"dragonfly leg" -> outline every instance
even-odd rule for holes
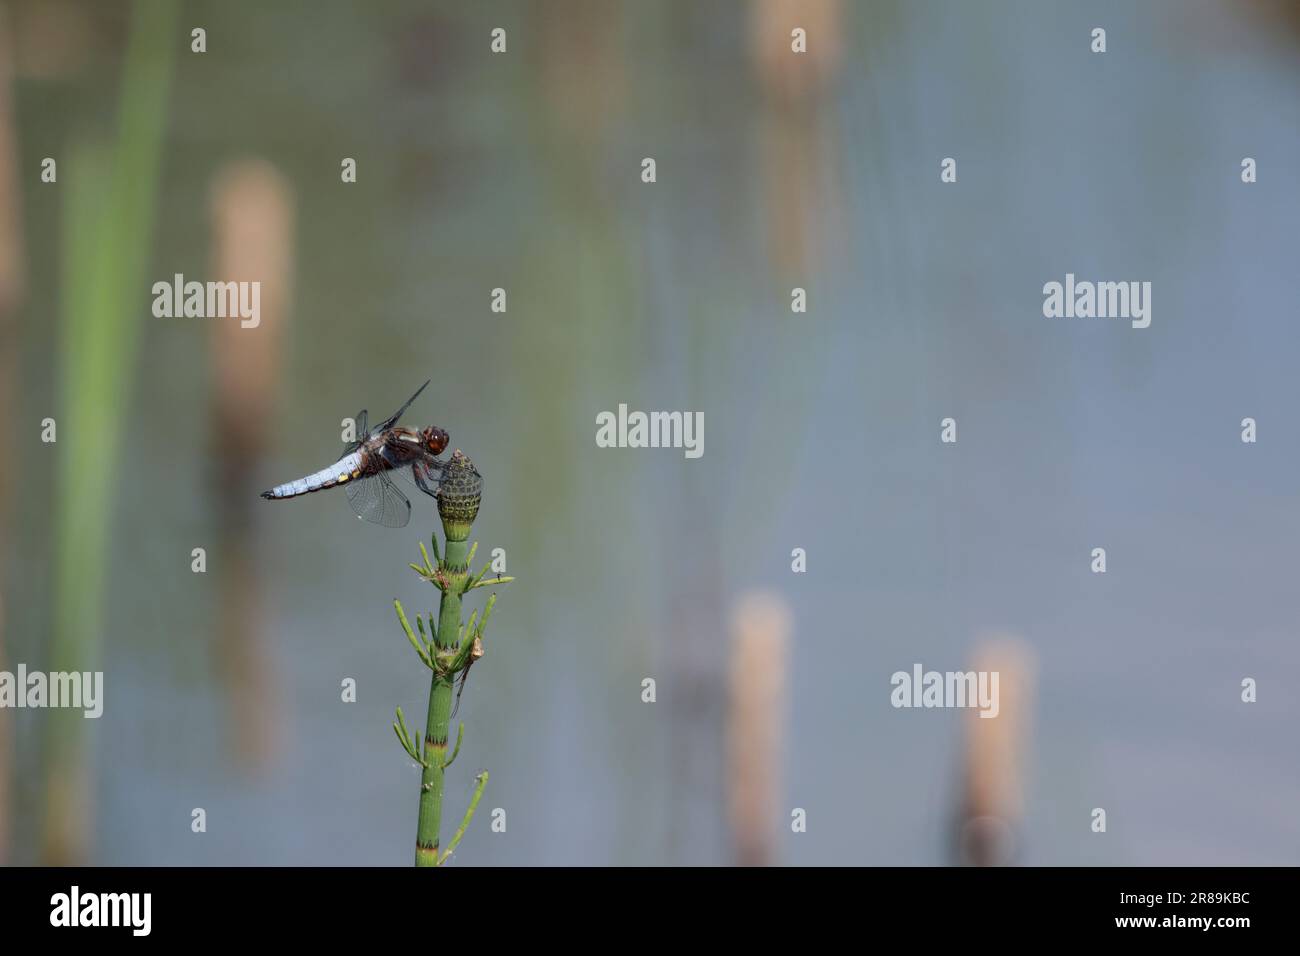
[[[431,497],[437,497],[437,489],[431,487],[426,479],[424,469],[420,468],[413,468],[412,473],[415,483],[420,490]]]

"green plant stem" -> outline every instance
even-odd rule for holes
[[[56,500],[60,501],[55,528],[56,582],[49,665],[56,672],[100,670],[105,627],[101,617],[108,588],[114,496],[143,315],[140,290],[146,287],[163,149],[166,138],[173,57],[180,42],[177,36],[178,4],[138,1],[132,6],[130,36],[122,71],[115,142],[111,149],[79,143],[69,146],[59,164],[59,191],[65,190],[63,234],[62,301]],[[87,738],[89,724],[76,709],[55,709],[46,724],[44,820],[40,839],[42,858],[47,865],[83,864],[91,851],[91,824],[96,815]]]
[[[488,779],[488,773],[485,769],[478,775],[476,787],[461,824],[453,836],[445,852],[439,860],[439,865],[445,863],[455,850],[471,822],[481,798]]]
[[[439,862],[439,844],[446,755],[455,678],[455,671],[436,667],[432,676],[423,753],[424,767],[422,775],[415,859],[416,866],[437,866]],[[440,565],[444,582],[439,612],[439,622],[435,639],[438,651],[454,649],[459,638],[462,591],[468,579],[468,526],[460,540],[448,537]]]

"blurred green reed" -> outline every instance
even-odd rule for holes
[[[62,319],[59,345],[60,395],[57,442],[56,579],[50,671],[93,671],[100,668],[102,656],[101,616],[107,585],[108,540],[118,458],[141,326],[149,304],[147,277],[170,77],[175,48],[187,39],[176,31],[176,5],[158,0],[138,0],[133,6],[131,32],[124,63],[116,142],[110,147],[75,142],[64,154],[61,179],[66,196],[62,226]],[[46,750],[47,792],[42,841],[45,860],[52,864],[84,861],[90,834],[86,726],[80,710],[53,710]]]

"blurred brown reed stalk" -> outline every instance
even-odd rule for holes
[[[771,592],[755,592],[742,596],[733,607],[731,618],[731,651],[727,729],[727,767],[728,809],[736,863],[746,866],[767,866],[775,862],[780,813],[782,751],[787,710],[786,690],[791,614],[784,598]]]
[[[841,60],[843,17],[842,0],[757,0],[751,6],[751,52],[764,86],[771,97],[790,103],[801,103],[825,89],[838,69]],[[807,38],[806,53],[795,54],[792,49],[792,31],[796,28],[804,29]]]
[[[621,6],[600,0],[554,0],[544,8],[536,8],[535,28],[539,36],[541,90],[545,95],[548,121],[543,131],[582,148],[565,152],[572,159],[586,159],[604,136],[611,124],[621,116],[627,94],[626,58],[620,37],[624,16]],[[584,177],[590,189],[591,168],[575,170],[573,178]]]
[[[11,536],[14,446],[12,423],[17,418],[17,399],[18,351],[16,313],[23,295],[24,259],[21,225],[21,193],[18,180],[15,125],[11,97],[13,66],[8,11],[0,8],[0,451],[0,545],[0,670],[6,669],[8,660],[5,652],[7,608],[4,601]],[[0,708],[0,866],[7,861],[11,812],[11,781],[14,775],[13,718],[8,709]]]
[[[21,78],[49,81],[69,78],[83,70],[92,58],[110,56],[122,43],[122,23],[125,12],[120,5],[79,3],[68,0],[42,0],[35,2],[10,4],[11,19],[10,26],[14,42],[14,67]]]
[[[1300,4],[1293,0],[1249,0],[1243,4],[1240,0],[1221,0],[1222,4],[1232,16],[1244,15],[1248,21],[1253,21],[1258,29],[1266,32],[1274,39],[1282,39],[1294,45],[1300,36]],[[1209,11],[1204,8],[1191,7],[1189,12],[1200,17],[1211,25],[1212,33],[1207,31],[1206,36],[1220,44],[1222,43],[1222,31],[1215,28],[1214,19],[1206,15]]]
[[[216,491],[220,533],[217,566],[220,596],[215,652],[228,695],[235,757],[248,769],[259,769],[274,756],[277,746],[270,659],[262,639],[262,593],[254,559],[253,508],[259,501],[252,479],[265,452],[282,354],[281,344],[290,309],[294,263],[294,206],[291,188],[281,174],[266,161],[244,160],[229,164],[218,172],[211,195],[214,281],[261,281],[260,325],[244,329],[238,321],[213,322],[214,428],[219,485]]]
[[[966,711],[966,737],[954,851],[958,863],[979,866],[1001,866],[1014,862],[1020,851],[1020,830],[1024,803],[1022,773],[1033,709],[1034,658],[1030,647],[1013,638],[998,638],[980,642],[973,657],[974,670],[999,673],[998,714],[992,718],[981,717],[976,707]]]
[[[841,61],[842,10],[840,0],[760,0],[751,7],[750,53],[767,103],[760,127],[764,195],[768,197],[769,260],[786,276],[802,276],[821,260],[824,225],[829,213],[822,173],[829,159],[822,121],[823,103]],[[792,30],[806,30],[806,52],[796,53],[792,48]]]

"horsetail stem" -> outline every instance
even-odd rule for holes
[[[482,479],[468,457],[457,450],[446,466],[437,497],[446,545],[439,550],[435,533],[433,540],[434,565],[421,544],[422,565],[411,565],[421,577],[442,590],[436,630],[430,618],[429,629],[433,640],[424,654],[399,602],[395,602],[402,629],[432,673],[425,734],[418,755],[422,768],[415,859],[415,866],[437,866],[447,860],[470,824],[487,780],[486,771],[479,775],[477,789],[447,851],[440,856],[439,851],[445,772],[455,755],[447,756],[450,722],[456,675],[471,665],[478,655],[466,653],[466,648],[480,642],[496,594],[491,596],[484,614],[462,630],[461,609],[463,595],[482,580],[487,568],[474,579],[468,566],[474,552],[467,539],[481,503]],[[416,749],[410,740],[399,709],[395,732],[409,755]],[[458,754],[463,734],[463,723],[457,735],[456,750]],[[426,632],[417,616],[421,639]]]

